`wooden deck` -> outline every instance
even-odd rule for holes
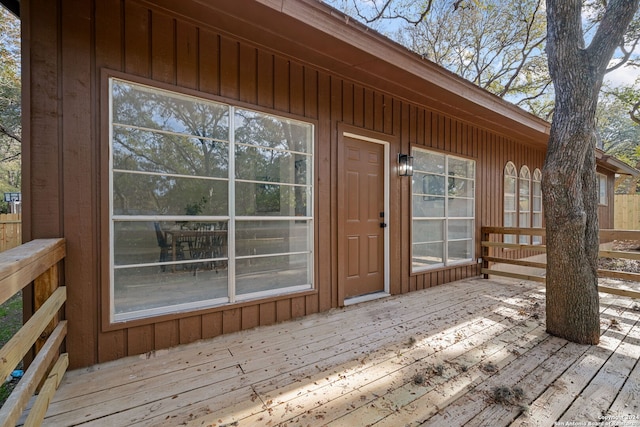
[[[502,279],[483,280],[478,278],[449,284],[419,292],[369,302],[271,326],[233,334],[153,354],[121,360],[67,373],[48,411],[45,425],[166,426],[186,425],[195,426],[389,426],[422,425],[445,426],[552,426],[556,420],[587,424],[607,420],[618,426],[640,426],[640,301],[602,294],[601,312],[602,338],[600,346],[578,345],[547,335],[544,330],[544,290],[539,284]]]

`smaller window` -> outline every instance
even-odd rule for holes
[[[603,174],[598,173],[597,176],[598,181],[599,197],[599,204],[602,205],[608,205],[607,188],[607,177]]]
[[[412,273],[439,267],[469,262],[474,259],[475,209],[475,161],[434,152],[415,147],[411,149],[414,157],[414,173],[412,181]]]

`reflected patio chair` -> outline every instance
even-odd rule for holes
[[[218,232],[212,236],[213,256],[216,258],[226,258],[227,248],[226,250],[227,242],[227,229],[228,223],[225,221],[219,223]],[[213,266],[217,274],[218,269],[226,269],[228,264],[226,260],[218,260],[213,262]]]
[[[160,255],[159,262],[165,262],[173,260],[173,246],[171,242],[167,241],[165,235],[161,229],[159,222],[154,222],[154,226],[156,234],[158,245],[160,248]],[[180,242],[176,242],[175,248],[176,252],[176,260],[184,260],[184,252]],[[161,268],[162,272],[166,271],[166,265],[162,265]]]
[[[214,257],[214,236],[208,224],[201,224],[198,227],[193,237],[188,240],[189,251],[191,260],[201,260],[203,261],[191,263],[191,269],[195,276],[198,270],[199,269],[213,269],[213,262],[209,260]]]

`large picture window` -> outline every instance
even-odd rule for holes
[[[412,153],[414,160],[414,171],[412,187],[412,271],[417,272],[431,268],[450,265],[473,260],[475,220],[475,161],[447,155],[413,147]]]
[[[146,86],[113,78],[109,80],[110,100],[110,178],[111,320],[115,322],[236,302],[242,300],[313,288],[313,124],[306,123]]]

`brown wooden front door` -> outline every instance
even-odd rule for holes
[[[343,232],[340,237],[342,248],[339,262],[344,264],[340,269],[344,286],[344,298],[346,298],[384,291],[384,228],[380,225],[386,222],[384,207],[384,145],[352,138],[345,136],[343,140],[343,159],[340,182],[342,199],[341,219]]]

